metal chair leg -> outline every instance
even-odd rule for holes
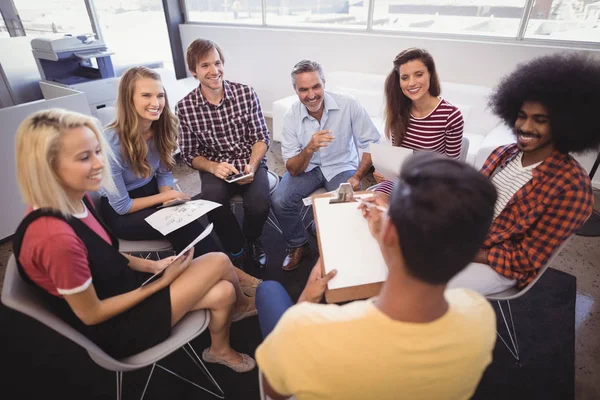
[[[193,348],[190,343],[187,343],[181,347],[194,363],[212,383],[216,388],[218,393],[209,390],[165,367],[164,367],[157,363],[153,364],[142,393],[141,400],[143,400],[153,374],[155,367],[157,367],[202,390],[220,399],[224,399],[225,395],[222,389],[210,373],[201,359]],[[123,371],[116,371],[117,383],[117,400],[122,400],[122,393]]]
[[[122,371],[116,371],[116,384],[117,400],[121,400],[122,398]]]
[[[507,311],[510,322],[510,327],[504,311],[502,306],[501,301],[497,301],[498,306],[503,320],[508,334],[511,344],[510,346],[497,329],[497,334],[500,339],[516,360],[520,361],[518,342],[511,308],[510,305],[510,301],[506,301],[507,307]]]

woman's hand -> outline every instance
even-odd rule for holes
[[[154,274],[155,274],[161,271],[171,264],[175,258],[175,256],[171,256],[157,261],[149,260],[149,264],[147,272]]]
[[[166,204],[171,201],[179,199],[187,200],[191,200],[190,196],[182,192],[175,190],[172,189],[161,193],[162,197],[162,205]]]
[[[377,183],[380,183],[388,179],[386,179],[386,178],[375,170],[373,173],[373,176]]]
[[[170,284],[182,273],[188,268],[191,263],[193,259],[194,252],[194,248],[191,249],[174,262],[166,269],[164,273],[160,279],[165,285],[165,286]]]

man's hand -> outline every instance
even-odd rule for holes
[[[248,184],[252,182],[254,178],[254,174],[255,170],[253,166],[251,164],[247,164],[244,169],[244,173],[248,174],[251,173],[253,174],[247,178],[241,179],[235,182],[236,183],[240,185],[244,185]]]
[[[474,262],[489,265],[488,257],[489,251],[485,249],[480,249],[476,255],[473,261]]]
[[[374,171],[373,174],[373,176],[377,183],[380,183],[386,180],[387,180],[384,176],[376,171]]]
[[[375,192],[373,196],[363,199],[363,201],[374,206],[371,207],[363,204],[359,204],[359,209],[361,209],[363,217],[367,219],[369,228],[372,235],[376,238],[380,233],[384,218],[384,212],[383,212],[376,208],[376,206],[379,206],[387,208],[388,206],[388,199],[386,195],[379,192]]]
[[[311,155],[320,149],[320,148],[328,146],[330,142],[332,142],[335,137],[332,135],[330,130],[322,130],[314,133],[311,140],[307,146],[306,145],[306,149]]]
[[[239,172],[234,166],[230,164],[225,162],[220,162],[222,163],[214,163],[212,167],[210,172],[217,177],[224,180],[226,177],[232,174],[238,174]]]
[[[360,179],[355,175],[353,176],[347,180],[347,183],[350,183],[352,187],[353,190],[356,191],[360,190],[361,179]]]
[[[305,301],[316,303],[320,302],[323,296],[327,286],[327,284],[336,274],[338,270],[333,270],[324,276],[323,277],[322,270],[323,267],[322,262],[322,258],[319,259],[313,268],[303,291],[298,300],[298,303]]]

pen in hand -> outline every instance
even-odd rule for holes
[[[368,202],[365,201],[361,198],[355,198],[356,201],[370,209],[372,208],[376,208],[378,210],[382,212],[387,212],[388,210],[388,208]]]

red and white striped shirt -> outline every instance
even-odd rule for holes
[[[410,115],[408,127],[400,145],[409,149],[434,151],[455,159],[460,157],[464,123],[462,115],[459,109],[445,100],[440,98],[440,102],[437,106],[431,113],[424,117],[420,118]],[[397,146],[395,142],[392,137],[392,145]]]

